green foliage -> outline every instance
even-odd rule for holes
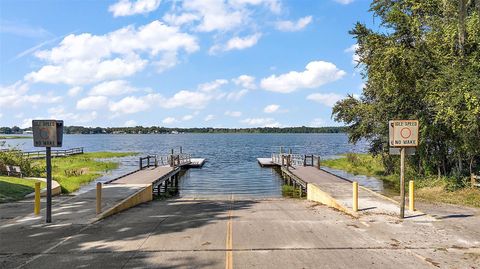
[[[113,152],[93,152],[61,158],[52,158],[52,173],[53,179],[57,181],[61,186],[63,193],[69,193],[78,190],[80,186],[96,179],[102,176],[102,174],[117,168],[119,164],[117,162],[107,161],[101,161],[96,159],[120,157],[134,155],[137,153]],[[45,164],[44,160],[37,160],[36,163],[42,167],[42,171],[45,171]],[[45,176],[44,172],[41,176]]]
[[[5,166],[8,165],[15,166],[19,166],[24,176],[35,177],[39,176],[42,170],[40,166],[36,165],[32,160],[27,158],[22,155],[20,151],[12,149],[8,151],[0,151],[0,174],[6,174],[6,170]]]
[[[9,202],[19,200],[23,198],[28,194],[34,192],[35,183],[38,180],[10,177],[6,177],[0,176],[0,203]],[[41,181],[41,188],[45,188],[45,183]]]
[[[339,158],[335,159],[323,160],[320,165],[335,169],[342,170],[354,175],[362,175],[375,177],[379,179],[384,181],[388,186],[394,190],[399,190],[399,180],[397,175],[393,174],[387,175],[384,168],[381,157],[377,156],[373,156],[369,154],[359,154],[349,153]]]
[[[366,82],[361,98],[357,99],[351,96],[337,103],[333,110],[334,119],[348,124],[349,139],[354,142],[367,138],[371,143],[370,152],[381,157],[386,174],[395,174],[397,157],[388,155],[388,120],[397,119],[418,119],[420,123],[420,145],[416,155],[408,158],[411,168],[422,175],[453,176],[459,180],[472,172],[479,172],[480,168],[480,19],[479,1],[441,0],[394,0],[390,1],[374,0],[371,5],[371,12],[380,19],[381,30],[375,31],[358,22],[350,32],[358,41],[359,67]]]
[[[293,186],[288,185],[284,184],[286,185],[282,185],[282,196],[292,198],[300,198],[301,194],[301,188],[296,188]],[[304,196],[303,198],[305,198]]]
[[[468,177],[459,178],[449,177],[423,176],[419,175],[411,166],[406,166],[406,188],[408,188],[408,180],[415,180],[416,197],[420,199],[432,202],[440,202],[471,206],[480,207],[480,189],[467,188],[470,184]],[[351,153],[337,159],[325,160],[322,162],[322,166],[345,171],[351,174],[358,175],[372,176],[383,181],[386,189],[385,194],[393,196],[397,196],[399,192],[399,177],[398,173],[386,175],[382,162],[381,156],[373,156],[369,154],[351,154]]]

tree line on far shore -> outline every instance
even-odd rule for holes
[[[285,128],[271,127],[245,128],[215,128],[211,127],[197,128],[171,128],[154,126],[148,127],[139,126],[133,127],[106,127],[108,128],[98,127],[70,126],[64,126],[64,134],[160,134],[183,133],[345,133],[345,127],[308,127],[304,126],[298,127],[283,127]],[[18,127],[0,127],[0,134],[19,134],[25,131],[31,131],[31,128],[22,129]]]

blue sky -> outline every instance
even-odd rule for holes
[[[342,125],[331,120],[331,108],[334,103],[348,94],[360,95],[363,83],[359,71],[355,69],[354,52],[355,40],[347,33],[358,20],[371,26],[374,21],[368,10],[370,1],[366,0],[166,0],[58,1],[25,1],[1,0],[0,6],[0,126],[31,126],[31,119],[42,118],[64,119],[66,125],[107,126],[224,127],[299,126],[325,126]]]

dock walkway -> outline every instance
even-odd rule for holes
[[[139,169],[126,174],[106,182],[102,184],[101,197],[101,204],[102,212],[97,215],[96,208],[96,188],[66,199],[61,199],[61,202],[54,204],[52,208],[52,218],[54,223],[71,224],[88,224],[117,213],[140,204],[153,200],[153,195],[158,194],[170,188],[178,186],[179,174],[182,168],[200,167],[205,163],[205,159],[198,158],[194,159],[178,154],[173,154],[166,157],[158,158],[152,155],[140,158]],[[14,219],[8,224],[23,223],[37,224],[44,222],[45,212],[44,207],[39,216],[36,216],[32,214]],[[165,159],[171,161],[172,166],[164,164]]]
[[[276,166],[281,168],[282,176],[284,177],[287,184],[300,188],[304,194],[306,193],[308,199],[315,200],[354,216],[374,214],[397,216],[399,212],[399,204],[394,200],[373,191],[367,188],[360,186],[358,192],[358,212],[352,211],[353,201],[353,189],[351,181],[340,177],[321,169],[318,156],[311,155],[277,154],[272,154],[272,158],[258,158],[260,165]],[[429,218],[426,214],[417,211],[411,212],[406,209],[405,214],[406,218],[416,217]]]

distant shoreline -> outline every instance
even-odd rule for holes
[[[205,133],[210,134],[214,133],[227,134],[233,134],[237,133],[250,134],[267,133],[265,134],[286,133],[294,134],[303,133],[307,134],[312,133],[347,133],[347,127],[308,127],[304,126],[298,127],[269,127],[247,128],[215,128],[211,127],[199,128],[170,128],[154,126],[150,127],[137,126],[135,127],[109,127],[105,128],[101,127],[66,126],[65,126],[64,129],[64,134],[170,134],[193,133]],[[31,133],[31,128],[21,129],[17,127],[0,127],[0,133],[7,135],[15,135],[23,133]]]

